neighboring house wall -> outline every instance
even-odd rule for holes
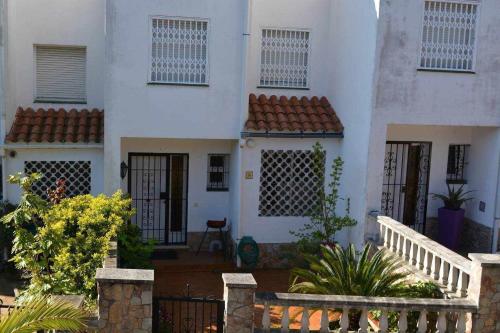
[[[89,0],[85,1],[73,0],[9,0],[7,8],[8,14],[8,31],[9,35],[7,47],[7,109],[6,130],[8,131],[18,106],[45,107],[64,108],[68,109],[72,107],[80,108],[102,108],[104,104],[104,18],[104,2],[100,0]],[[34,45],[81,46],[86,46],[87,70],[87,104],[82,105],[34,103],[35,79]]]
[[[6,176],[15,174],[18,172],[24,172],[25,164],[26,161],[91,161],[91,195],[97,195],[103,193],[103,162],[102,149],[87,149],[83,148],[75,149],[43,149],[21,148],[15,149],[16,155],[14,159],[6,155],[6,164],[4,168],[4,172]],[[13,203],[17,203],[21,195],[20,188],[16,185],[8,184],[4,190],[4,194],[7,200]]]

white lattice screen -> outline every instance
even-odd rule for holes
[[[301,30],[275,29],[262,29],[261,59],[260,86],[296,88],[306,88],[308,84],[309,48],[309,32]]]
[[[478,17],[478,1],[425,1],[420,67],[427,69],[461,71],[472,71],[474,64],[476,26]]]
[[[151,57],[151,69],[150,78],[151,82],[181,84],[208,84],[208,21],[189,19],[152,18],[152,24]]]
[[[319,186],[325,186],[321,184],[314,169],[313,155],[312,151],[292,150],[285,151],[281,150],[263,150],[261,153],[261,165],[259,199],[259,216],[308,216],[316,207],[318,200],[318,192]],[[324,172],[324,167],[323,165],[320,172]]]
[[[44,198],[47,198],[47,190],[55,187],[56,181],[62,178],[66,179],[66,196],[70,197],[82,194],[89,194],[91,190],[91,161],[25,161],[24,164],[25,174],[39,173],[43,176],[39,181],[33,184],[33,192]]]

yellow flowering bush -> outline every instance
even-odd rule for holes
[[[32,182],[37,180],[37,175],[25,177],[18,175],[10,177],[9,182],[20,185],[23,191],[20,204],[14,212],[5,216],[2,221],[14,226],[15,234],[13,250],[16,267],[24,272],[30,280],[30,284],[26,292],[30,295],[41,294],[83,294],[89,299],[96,298],[95,277],[96,269],[102,266],[103,261],[107,254],[110,241],[116,238],[121,227],[132,215],[130,200],[119,191],[111,196],[100,195],[96,197],[89,195],[83,195],[62,199],[59,203],[51,205],[30,191]]]

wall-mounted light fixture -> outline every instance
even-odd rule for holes
[[[128,171],[128,167],[126,163],[123,160],[120,165],[120,175],[123,180],[126,176]]]

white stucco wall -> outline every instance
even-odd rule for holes
[[[329,47],[328,96],[331,96],[331,101],[345,128],[344,138],[341,142],[341,154],[345,161],[345,171],[342,183],[342,194],[351,197],[351,206],[353,215],[360,223],[350,231],[349,240],[360,246],[363,241],[364,229],[364,223],[367,211],[366,192],[367,171],[369,167],[368,160],[368,151],[372,109],[373,87],[373,80],[375,61],[375,47],[377,27],[377,12],[378,0],[362,1],[336,0],[331,2],[330,14],[331,12]]]
[[[480,15],[477,27],[476,44],[476,74],[445,73],[417,71],[419,61],[422,29],[423,1],[386,0],[381,2],[377,51],[379,58],[377,66],[378,74],[376,85],[377,92],[375,117],[382,119],[389,123],[410,124],[459,125],[472,126],[476,125],[489,126],[500,126],[500,103],[498,74],[500,70],[500,45],[496,31],[500,25],[500,0],[480,0]]]
[[[82,108],[94,107],[102,108],[104,104],[104,28],[104,0],[7,0],[8,25],[7,54],[6,58],[7,78],[6,92],[7,100],[7,112],[6,127],[8,132],[13,119],[17,106],[49,107]],[[87,104],[83,105],[34,103],[34,48],[35,44],[69,46],[85,46],[87,50]]]
[[[224,192],[213,192],[207,191],[207,176],[208,154],[233,154],[234,146],[238,144],[236,140],[205,140],[149,139],[123,138],[121,141],[121,158],[128,163],[128,153],[184,153],[189,155],[188,182],[188,213],[187,218],[188,232],[197,231],[205,231],[207,219],[221,220],[226,216],[231,224],[230,213],[230,202],[231,190],[234,184],[230,184],[230,191]],[[121,188],[127,192],[127,177],[121,181]],[[231,175],[234,171],[234,166],[230,163],[230,176],[232,182],[233,178]]]
[[[14,149],[17,155],[13,158],[9,156],[10,149],[7,153],[4,162],[4,178],[19,172],[24,172],[24,161],[91,161],[91,195],[97,195],[103,192],[103,154],[102,149],[84,149],[80,148],[78,149]],[[16,185],[8,184],[4,190],[5,199],[13,203],[17,203],[21,194],[20,189]]]
[[[340,143],[341,139],[291,139],[263,138],[252,138],[253,142],[251,148],[247,146],[241,149],[242,158],[242,162],[241,166],[242,172],[240,179],[242,189],[241,194],[240,221],[238,239],[244,236],[251,236],[259,243],[288,243],[296,239],[290,234],[290,230],[298,231],[310,219],[306,217],[275,217],[259,216],[259,192],[260,184],[261,150],[311,150],[314,143],[318,141],[322,144],[326,152],[326,168],[329,175],[332,162],[340,153]],[[345,244],[346,240],[345,233],[338,234],[337,240]],[[248,171],[253,172],[253,179],[246,179],[244,173]],[[328,178],[324,181],[328,184]]]

